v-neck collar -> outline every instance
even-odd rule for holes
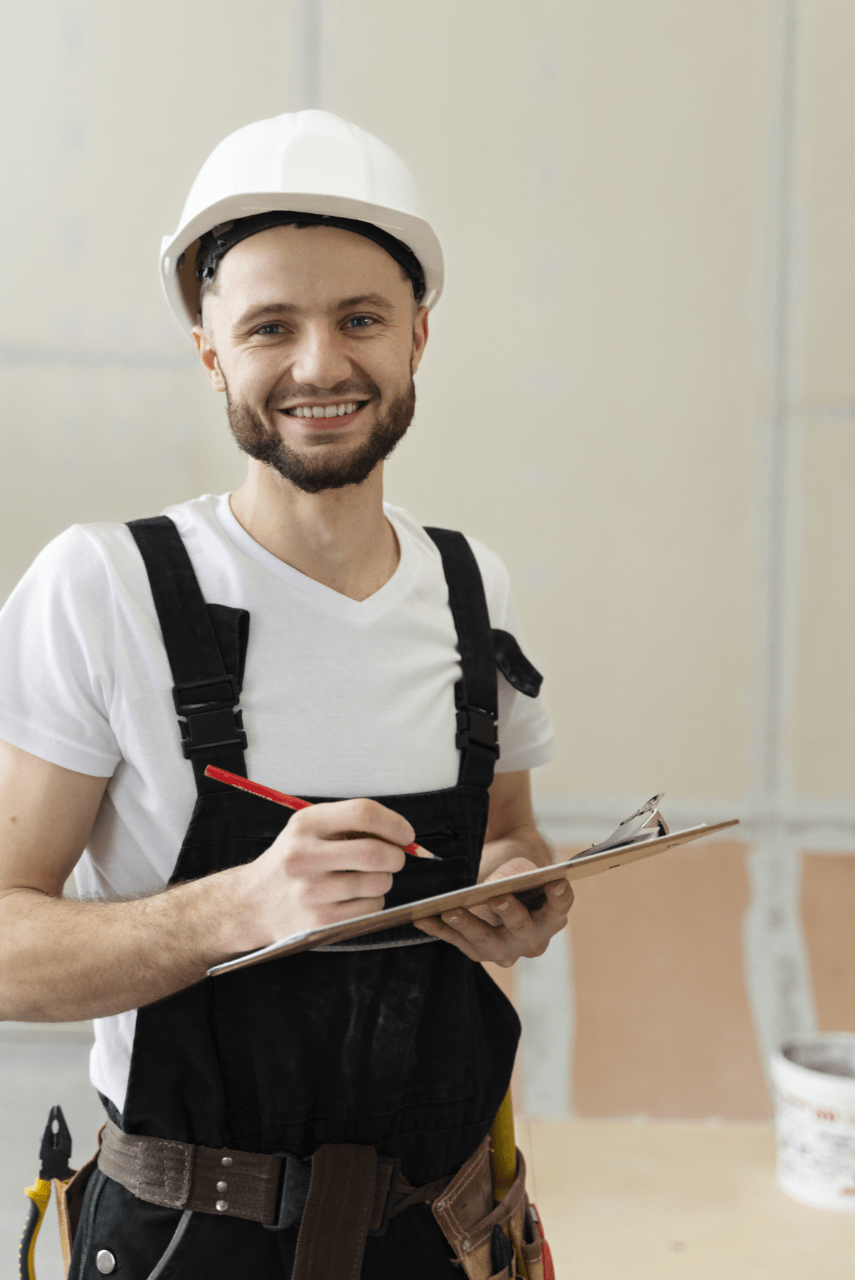
[[[229,495],[225,494],[217,499],[215,511],[219,525],[233,544],[252,561],[281,581],[310,598],[326,609],[355,620],[372,618],[398,601],[408,588],[417,567],[417,559],[410,539],[396,518],[395,510],[384,503],[384,513],[395,531],[400,551],[399,562],[394,572],[385,584],[365,600],[357,601],[307,576],[274,555],[255,540],[241,525],[231,510]]]

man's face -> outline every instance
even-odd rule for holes
[[[193,331],[212,385],[226,393],[229,421],[238,445],[250,456],[269,465],[298,488],[310,493],[361,483],[389,453],[408,428],[416,404],[413,377],[427,339],[427,311],[415,306],[411,283],[386,251],[363,237],[338,228],[282,226],[263,231],[236,245],[221,261],[214,290],[205,296],[202,325]]]

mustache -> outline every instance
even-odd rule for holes
[[[313,400],[334,401],[361,399],[371,399],[379,395],[379,388],[369,379],[362,381],[349,379],[329,387],[319,387],[312,384],[300,384],[289,387],[287,393],[272,392],[264,406],[269,410],[284,410],[307,399]]]

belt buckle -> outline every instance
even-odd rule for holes
[[[271,1153],[283,1161],[283,1171],[278,1195],[277,1218],[272,1224],[262,1223],[264,1229],[274,1232],[285,1230],[300,1224],[308,1194],[311,1175],[311,1161],[307,1164],[291,1153],[277,1152]]]
[[[390,1176],[389,1185],[380,1225],[374,1229],[368,1228],[367,1236],[382,1236],[386,1232],[392,1208],[392,1199],[401,1165],[401,1159],[377,1154],[377,1165],[389,1165],[393,1167]]]

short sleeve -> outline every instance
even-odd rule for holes
[[[75,525],[43,549],[0,611],[0,739],[62,767],[95,776],[110,777],[122,757],[108,717],[115,672],[112,592],[102,550],[84,528]]]

